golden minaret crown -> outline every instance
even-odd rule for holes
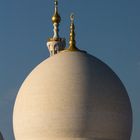
[[[54,16],[53,14],[52,19],[53,25],[55,23],[59,24],[61,20],[61,18],[58,12],[58,0],[56,0],[54,1],[55,7]]]
[[[54,29],[53,30],[54,33],[52,38],[49,38],[47,42],[47,46],[50,53],[50,56],[52,56],[56,54],[65,49],[66,44],[65,42],[65,38],[60,38],[59,35],[59,24],[61,20],[61,18],[58,11],[58,0],[55,0],[54,3],[54,15],[52,17],[52,21]]]

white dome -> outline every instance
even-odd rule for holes
[[[131,131],[132,125],[132,115],[130,102],[126,91],[123,85],[119,79],[111,69],[105,64],[96,58],[88,54],[80,52],[69,52],[64,51],[47,59],[35,68],[27,78],[23,84],[18,94],[15,105],[14,110],[13,120],[14,130],[16,140],[130,140]]]

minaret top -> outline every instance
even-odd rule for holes
[[[61,18],[58,12],[58,0],[55,0],[54,2],[55,8],[54,15],[52,17],[52,21],[54,29],[53,30],[54,32],[53,37],[49,38],[47,44],[48,50],[49,48],[50,56],[51,56],[56,54],[65,49],[66,44],[65,42],[65,38],[60,38],[59,35],[59,24],[61,20]]]
[[[59,24],[61,20],[61,18],[58,11],[58,0],[54,0],[54,13],[52,17],[52,22],[54,27],[54,31],[53,40],[57,40],[55,39],[59,40],[60,39],[59,36]]]
[[[53,14],[52,19],[53,25],[55,23],[59,24],[61,20],[61,18],[58,12],[58,0],[56,0],[54,1],[55,7],[54,16]]]

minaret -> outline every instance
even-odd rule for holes
[[[59,35],[59,24],[61,20],[61,18],[58,12],[58,0],[56,0],[54,1],[55,7],[54,15],[52,17],[52,21],[54,28],[54,33],[53,37],[48,39],[47,46],[49,50],[50,54],[50,56],[54,55],[65,49],[66,43],[65,44],[65,40],[64,38],[60,38]]]

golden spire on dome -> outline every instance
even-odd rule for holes
[[[75,34],[75,30],[74,19],[74,15],[73,12],[70,16],[71,23],[70,26],[70,35],[69,48],[66,50],[73,51],[78,51],[80,50],[76,47]]]
[[[58,0],[54,0],[55,8],[54,15],[52,17],[52,22],[55,23],[59,24],[61,20],[61,18],[58,12]]]

